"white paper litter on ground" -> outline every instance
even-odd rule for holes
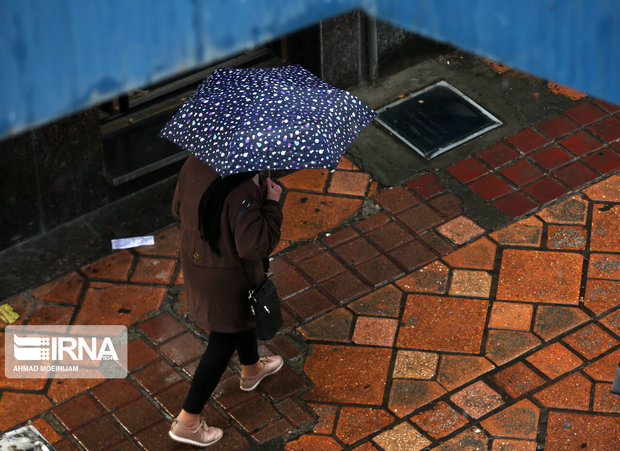
[[[26,450],[49,451],[54,449],[43,435],[32,425],[27,425],[0,435],[0,450]]]
[[[150,236],[131,237],[129,238],[115,239],[111,240],[112,245],[112,249],[125,249],[130,248],[147,245],[154,245],[154,236],[150,235]]]

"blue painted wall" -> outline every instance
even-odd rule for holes
[[[473,52],[499,61],[541,77],[562,83],[590,94],[620,104],[620,0],[381,0],[368,3],[368,11],[376,16],[417,33]]]
[[[245,0],[0,0],[0,137],[11,135],[95,104],[127,91],[242,51],[322,20],[361,7],[369,14],[415,32],[498,60],[531,73],[559,82],[612,102],[620,103],[620,0]]]

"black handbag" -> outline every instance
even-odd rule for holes
[[[255,320],[256,325],[257,335],[260,340],[268,340],[274,337],[283,324],[283,321],[280,304],[280,300],[275,286],[269,278],[265,278],[259,287],[255,290],[250,290],[248,296],[250,303],[250,307]]]
[[[268,259],[263,259],[263,264],[265,277],[258,287],[253,287],[249,276],[242,259],[239,257],[240,263],[247,280],[250,287],[248,294],[249,305],[256,324],[257,335],[260,340],[268,340],[274,337],[282,325],[283,321],[281,310],[281,302],[274,284],[267,276],[268,270]],[[237,214],[233,228],[233,236],[238,222],[253,200],[254,199],[250,198],[242,202],[241,208]]]

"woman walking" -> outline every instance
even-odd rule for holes
[[[282,188],[269,179],[260,187],[257,172],[247,172],[222,178],[211,168],[194,156],[190,156],[181,169],[173,200],[173,214],[180,222],[182,233],[180,254],[185,286],[188,296],[188,309],[193,321],[210,333],[208,344],[196,370],[182,410],[171,426],[169,434],[174,440],[197,446],[208,446],[218,441],[224,433],[221,429],[208,426],[199,415],[217,385],[233,354],[237,350],[241,366],[240,389],[247,391],[255,389],[265,377],[276,372],[282,367],[283,361],[279,355],[259,358],[255,327],[248,302],[248,276],[253,286],[258,286],[264,277],[263,260],[269,256],[279,241],[282,213],[279,203]],[[244,202],[247,208],[241,209]]]

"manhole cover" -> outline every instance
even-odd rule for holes
[[[418,153],[427,159],[433,158],[452,149],[461,144],[500,126],[502,122],[450,84],[444,80],[418,91],[410,94],[406,97],[390,104],[378,110],[377,121]]]

